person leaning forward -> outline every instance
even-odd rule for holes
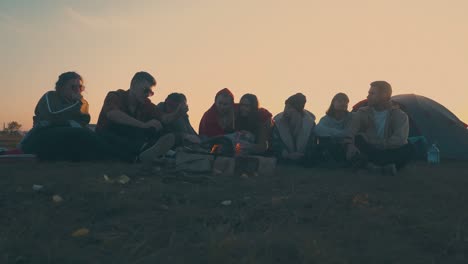
[[[132,78],[129,90],[119,90],[109,92],[106,97],[97,123],[96,130],[104,139],[122,149],[127,154],[120,158],[129,161],[139,160],[145,162],[149,162],[165,154],[174,144],[175,138],[173,134],[163,134],[163,124],[168,123],[186,114],[185,108],[180,107],[170,114],[164,114],[159,111],[155,104],[150,101],[149,97],[153,95],[156,84],[155,78],[150,74],[146,72],[137,72]]]

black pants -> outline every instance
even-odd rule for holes
[[[47,160],[56,161],[60,160],[73,161],[83,161],[102,160],[110,158],[110,153],[113,153],[112,148],[95,133],[87,128],[61,127],[47,127],[45,128],[33,128],[23,141],[21,147],[24,152],[30,154],[35,154],[41,160]]]
[[[120,160],[125,161],[133,162],[140,153],[144,150],[145,146],[152,146],[160,137],[162,133],[155,131],[157,130],[153,128],[149,128],[145,129],[122,125],[113,125],[108,129],[99,132],[98,135],[103,139],[106,144],[111,145],[114,150],[113,157]]]
[[[367,156],[368,160],[376,165],[383,166],[389,164],[394,163],[397,169],[404,167],[411,159],[413,155],[413,149],[412,145],[408,144],[402,146],[398,148],[392,149],[379,149],[372,145],[367,142],[361,135],[355,137],[355,145],[361,152]]]
[[[309,147],[306,153],[305,157],[305,161],[304,165],[307,167],[321,167],[338,168],[345,167],[349,165],[346,159],[346,146],[343,141],[343,138],[321,137],[317,137],[315,143]]]

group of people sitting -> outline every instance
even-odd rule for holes
[[[186,96],[179,93],[171,93],[165,101],[155,105],[150,100],[157,83],[154,77],[146,72],[137,72],[131,80],[129,90],[110,91],[105,99],[94,131],[88,128],[90,120],[88,105],[82,94],[85,88],[82,77],[75,72],[67,72],[60,75],[53,91],[45,93],[36,105],[33,127],[21,142],[20,147],[23,152],[37,155],[42,160],[111,160],[151,162],[166,154],[170,150],[184,148],[193,149],[200,148],[222,155],[258,155],[275,156],[279,162],[309,166],[314,166],[332,161],[334,165],[368,169],[394,174],[411,159],[412,148],[408,141],[409,124],[407,115],[390,100],[392,93],[391,85],[384,81],[371,82],[368,97],[368,105],[352,113],[348,111],[349,98],[345,93],[339,93],[334,96],[325,116],[316,124],[316,117],[305,108],[307,97],[300,93],[295,94],[286,99],[283,112],[273,116],[267,109],[260,107],[258,98],[253,94],[244,94],[236,104],[233,93],[227,88],[220,90],[214,98],[214,104],[203,114],[198,133],[191,126],[188,115],[189,108]]]

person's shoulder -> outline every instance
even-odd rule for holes
[[[403,117],[401,118],[407,117],[406,111],[405,113],[398,105],[393,105],[391,109],[390,110],[393,116],[398,117]]]
[[[107,93],[107,97],[118,97],[120,98],[126,96],[128,93],[128,91],[120,89],[118,90],[110,91]]]
[[[52,101],[53,102],[57,101],[58,97],[58,95],[56,91],[51,90],[44,93],[40,98],[37,103],[36,109],[40,108],[44,106],[50,107],[49,106]]]
[[[312,119],[315,123],[316,118],[314,114],[311,112],[307,110],[304,110],[304,114],[305,112],[306,117]]]
[[[161,102],[156,105],[156,106],[158,109],[159,110],[162,112],[166,112],[165,109],[166,109],[165,106],[165,102]]]
[[[45,92],[41,98],[45,98],[49,99],[49,98],[53,99],[54,98],[58,98],[59,96],[58,92],[54,90],[50,90],[50,91]]]
[[[333,119],[328,115],[327,114],[325,115],[320,118],[319,123],[322,123],[331,121]]]
[[[368,106],[366,106],[359,108],[356,112],[352,112],[351,118],[355,118],[359,119],[364,118],[364,119],[371,115],[371,111],[372,113],[372,108]]]
[[[50,90],[46,92],[45,91],[44,95],[54,96],[58,96],[58,92],[54,90]]]
[[[259,115],[262,122],[264,122],[272,118],[272,113],[267,110],[268,109],[263,108],[259,108]]]
[[[124,90],[118,89],[120,90],[110,91],[108,92],[105,99],[107,101],[111,100],[112,101],[118,100],[119,101],[124,99],[128,94],[128,92]]]
[[[362,106],[364,107],[360,107],[355,113],[369,113],[367,112],[371,111],[371,107],[367,106]]]
[[[283,116],[284,112],[281,112],[277,114],[273,117],[273,119],[276,123],[277,122],[283,118]]]
[[[211,115],[217,114],[216,113],[216,109],[215,105],[212,105],[209,109],[205,111],[202,118],[207,118]]]
[[[157,108],[157,107],[149,98],[145,98],[147,99],[144,101],[144,106],[146,107]]]

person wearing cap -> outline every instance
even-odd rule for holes
[[[189,117],[187,113],[189,109],[186,96],[181,93],[172,93],[167,96],[164,102],[160,102],[157,106],[160,111],[164,114],[170,114],[174,112],[181,106],[184,110],[185,114],[176,119],[171,122],[167,123],[165,127],[165,131],[170,132],[175,134],[176,138],[176,145],[195,144],[200,144],[200,139],[190,123]]]
[[[284,112],[277,114],[274,118],[274,125],[272,139],[272,149],[276,156],[281,160],[286,161],[297,162],[299,163],[303,161],[307,151],[313,143],[315,122],[315,116],[309,111],[305,110],[306,98],[302,93],[297,93],[297,94],[290,96],[285,102]]]
[[[221,136],[235,132],[235,114],[237,106],[234,103],[234,96],[230,90],[225,87],[216,94],[214,103],[204,114],[200,122],[199,129],[199,134],[202,139],[207,139],[216,137]]]
[[[145,162],[151,162],[163,155],[174,145],[175,138],[173,134],[163,134],[163,126],[173,121],[186,114],[188,109],[181,105],[174,111],[168,114],[163,114],[149,98],[154,94],[153,90],[156,86],[156,81],[154,77],[147,72],[137,72],[132,78],[129,90],[119,90],[109,92],[106,97],[100,113],[96,128],[96,132],[101,136],[109,143],[122,149],[127,154],[120,158],[127,161],[132,161],[139,160]]]
[[[33,119],[33,127],[26,135],[20,143],[20,148],[22,152],[29,154],[36,154],[40,160],[69,160],[73,161],[92,160],[104,158],[104,149],[98,137],[87,127],[90,121],[89,106],[82,94],[85,89],[82,76],[77,73],[71,71],[60,74],[55,85],[55,91],[48,91],[42,96],[36,106]]]
[[[249,146],[249,152],[253,154],[262,154],[267,151],[271,134],[272,126],[272,114],[266,109],[259,106],[259,102],[257,96],[253,94],[246,94],[241,97],[239,104],[239,110],[237,113],[235,123],[235,130],[242,133],[243,131],[251,133],[254,137],[254,143]]]

